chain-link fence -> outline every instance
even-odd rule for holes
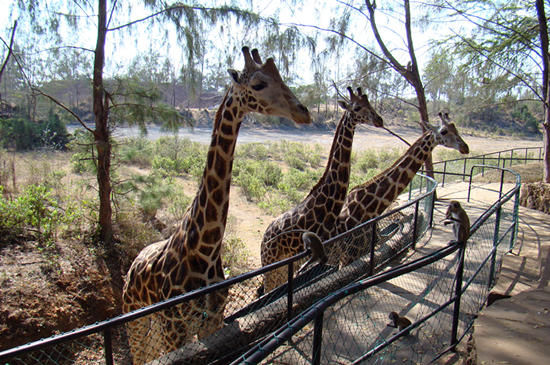
[[[261,363],[294,364],[311,363],[315,364],[402,363],[418,364],[432,362],[456,346],[472,326],[475,317],[484,304],[500,266],[503,255],[511,249],[517,233],[519,176],[504,168],[505,173],[515,174],[516,183],[512,189],[506,192],[500,191],[500,197],[472,224],[470,237],[466,245],[454,242],[416,260],[348,285],[324,297],[238,358],[234,363],[251,364]]]
[[[0,364],[109,364],[154,363],[158,364],[179,363],[199,364],[204,363],[227,363],[247,350],[259,340],[272,332],[317,301],[355,280],[371,275],[380,269],[388,260],[415,244],[429,227],[433,210],[433,194],[437,185],[432,179],[419,175],[411,183],[409,190],[409,200],[398,208],[355,228],[324,243],[329,259],[328,265],[318,265],[295,277],[296,268],[307,258],[307,252],[224,281],[115,318],[70,332],[5,351],[0,353]],[[193,303],[199,303],[201,308],[208,308],[209,302],[214,302],[220,293],[227,293],[227,299],[224,309],[224,325],[212,325],[212,320],[206,312],[193,313]],[[263,273],[282,267],[288,274],[288,282],[268,293],[259,295],[257,289],[261,286]],[[177,338],[190,323],[166,320],[173,317],[180,318],[191,312],[197,320],[190,336],[183,340]],[[348,253],[348,262],[343,263],[339,260],[342,252]]]

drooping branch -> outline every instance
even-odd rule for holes
[[[17,19],[14,23],[10,39],[10,42],[8,46],[8,52],[6,57],[0,69],[0,81],[1,83],[3,73],[8,63],[9,59],[13,52],[13,46],[17,24]]]

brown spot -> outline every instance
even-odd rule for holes
[[[378,192],[377,196],[382,196],[388,188],[389,188],[390,184],[386,178],[383,178],[383,179],[379,181],[378,186],[377,192]]]
[[[203,206],[206,204],[207,194],[205,189],[201,189],[201,191],[199,197],[200,205]]]
[[[210,256],[213,250],[213,246],[203,244],[199,249],[200,252],[206,256]]]
[[[209,175],[206,179],[206,183],[209,191],[212,191],[219,186],[219,181],[214,177]]]
[[[403,185],[404,186],[408,184],[410,179],[409,178],[406,170],[404,170],[401,175],[399,179],[399,183]]]
[[[210,222],[213,221],[217,221],[218,217],[218,213],[217,206],[214,204],[210,202],[211,203],[206,204],[206,220]]]
[[[231,96],[227,99],[226,103],[226,107],[230,107],[233,102],[233,97]]]
[[[175,266],[178,262],[174,256],[172,252],[168,251],[165,256],[162,268],[162,271],[169,271],[169,269]]]
[[[225,177],[226,175],[226,162],[223,158],[223,157],[218,154],[216,157],[215,166],[216,173],[221,177]]]
[[[187,292],[206,286],[206,282],[202,279],[194,277],[190,277],[185,284],[184,287]],[[203,271],[205,270],[201,271],[199,272],[205,272]]]
[[[395,199],[396,188],[395,186],[391,186],[388,190],[386,194],[384,195],[385,199],[390,200],[388,201],[393,201],[394,197]]]
[[[230,149],[232,146],[232,139],[225,138],[221,136],[218,136],[218,144],[226,154],[229,154],[231,152]]]
[[[225,134],[231,135],[233,133],[233,129],[232,125],[224,123],[221,126],[221,131]]]
[[[233,115],[227,110],[225,110],[223,114],[223,118],[228,121],[232,122],[233,120]]]
[[[198,229],[195,223],[191,223],[191,226],[188,232],[187,238],[188,246],[191,250],[194,250],[197,246],[199,238],[198,231]]]
[[[235,107],[233,107],[232,111],[233,115],[237,115],[238,109],[236,105]]]
[[[218,204],[222,202],[224,198],[225,194],[222,189],[218,189],[214,191],[212,195],[214,201],[218,203]]]
[[[209,279],[213,279],[215,274],[215,269],[213,265],[208,271],[208,277]]]
[[[208,169],[212,169],[214,160],[214,152],[213,150],[209,150],[207,156],[207,163]]]
[[[418,161],[413,161],[411,164],[410,169],[415,172],[418,171],[421,165],[422,164]]]
[[[347,166],[341,166],[339,170],[339,180],[342,181],[347,181],[349,177],[349,172],[347,168]]]
[[[217,243],[221,238],[221,234],[220,229],[219,227],[215,227],[215,228],[205,231],[202,237],[202,238],[205,243],[212,244]]]

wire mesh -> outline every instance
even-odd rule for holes
[[[293,316],[298,316],[312,304],[353,281],[370,275],[372,268],[385,266],[389,259],[408,247],[430,227],[434,196],[428,195],[394,212],[325,243],[330,259],[327,266],[318,265],[272,292],[259,296],[257,290],[261,285],[263,271],[250,272],[238,278],[224,282],[227,299],[224,309],[225,324],[213,323],[205,312],[193,312],[192,299],[204,307],[213,293],[206,294],[187,300],[179,298],[179,305],[152,311],[140,318],[136,316],[108,321],[98,327],[96,332],[26,352],[15,357],[0,357],[1,362],[8,364],[109,364],[111,359],[106,355],[105,340],[102,333],[107,328],[111,330],[113,358],[115,364],[145,363],[151,361],[152,364],[229,362],[247,350],[260,338],[267,335],[286,323]],[[407,274],[345,299],[327,310],[323,319],[320,356],[323,363],[348,363],[356,361],[379,345],[384,345],[397,331],[388,327],[388,312],[395,311],[414,322],[429,315],[434,309],[452,298],[457,262],[455,255],[413,273]],[[429,354],[433,354],[449,345],[450,337],[449,324],[453,309],[449,307],[438,312],[420,326],[370,357],[368,362],[379,363],[408,360],[423,363]],[[471,281],[468,292],[463,295],[463,312],[460,317],[459,333],[464,333],[486,295],[490,272],[486,265],[479,271],[479,265],[493,247],[496,221],[493,213],[475,233],[468,244],[465,257],[464,282]],[[273,363],[303,363],[312,361],[315,335],[313,321],[276,350],[266,361]],[[191,313],[198,319],[197,331],[183,342],[172,341],[173,345],[166,348],[166,341],[181,333],[182,324],[167,320],[175,314],[180,315]],[[509,243],[514,232],[506,227],[515,222],[514,204],[511,199],[501,209],[500,242]],[[416,179],[409,196],[419,197],[434,187],[433,183],[421,182]],[[138,347],[131,348],[129,337],[142,332]],[[306,254],[289,259],[295,269]],[[349,256],[344,265],[341,260],[343,251]],[[503,252],[504,244],[499,244],[498,258]],[[370,248],[374,237],[374,253]],[[136,358],[140,351],[145,355]],[[288,293],[292,293],[290,304]]]

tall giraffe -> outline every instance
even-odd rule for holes
[[[350,168],[350,160],[355,129],[358,124],[364,124],[382,127],[384,122],[370,104],[366,95],[358,87],[356,96],[352,88],[348,87],[351,102],[339,101],[340,106],[345,110],[337,127],[326,167],[323,175],[304,200],[292,209],[282,214],[270,224],[264,234],[261,246],[261,258],[263,266],[297,254],[303,250],[301,239],[302,231],[310,231],[315,233],[323,240],[328,239],[334,231],[336,219],[344,202],[349,182]],[[264,275],[264,291],[267,292],[286,281],[287,276],[285,268],[280,268],[269,272]]]
[[[245,63],[243,72],[228,70],[231,76],[232,85],[225,95],[216,115],[206,165],[198,192],[174,234],[167,239],[145,247],[136,258],[128,271],[123,292],[123,311],[127,312],[224,280],[224,275],[220,253],[227,217],[234,150],[241,121],[246,113],[253,112],[290,118],[297,123],[310,123],[311,119],[308,110],[297,99],[283,81],[271,57],[263,65],[257,50],[249,51],[248,47],[242,47]],[[211,293],[206,296],[128,323],[128,331],[135,363],[145,363],[179,347],[197,336],[201,338],[221,328],[228,290]]]
[[[346,197],[345,201],[336,223],[338,234],[348,231],[361,223],[381,215],[386,208],[394,201],[410,182],[436,146],[440,145],[457,150],[462,154],[469,154],[469,147],[460,136],[454,124],[450,122],[448,114],[439,113],[440,119],[439,129],[426,124],[427,131],[390,167],[370,180],[352,189]],[[368,245],[364,242],[348,244],[339,254],[340,264],[345,266],[368,251]]]

